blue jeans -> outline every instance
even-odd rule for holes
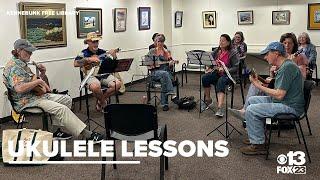
[[[244,104],[245,110],[248,105],[248,101],[250,97],[255,96],[267,96],[266,94],[257,88],[252,84],[250,84],[250,87],[249,87],[245,102],[245,106]]]
[[[168,71],[162,70],[155,70],[151,72],[153,82],[154,81],[160,81],[161,85],[161,97],[160,99],[161,105],[168,105],[168,93],[174,93],[174,89],[172,84],[171,75]]]
[[[264,131],[265,131],[264,125],[265,125],[266,118],[271,117],[278,113],[292,113],[298,116],[298,115],[294,109],[284,104],[280,103],[274,103],[272,102],[272,98],[269,96],[253,96],[248,99],[248,106],[246,107],[245,116],[247,127],[248,136],[251,144],[264,144],[265,140],[265,135]]]
[[[208,73],[202,76],[202,86],[206,88],[211,87],[211,83],[212,84],[216,86],[216,91],[217,93],[221,92],[223,93],[225,92],[225,88],[228,84],[230,81],[226,74],[221,75],[215,71]]]

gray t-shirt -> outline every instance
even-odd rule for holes
[[[303,94],[304,83],[303,78],[301,72],[296,64],[291,60],[287,59],[283,63],[277,71],[277,73],[275,79],[275,88],[273,89],[281,89],[286,91],[286,93],[285,97],[281,100],[279,100],[273,99],[273,102],[278,103],[282,103],[289,106],[290,107],[294,108],[298,114],[299,115],[301,115],[304,111],[304,92]]]

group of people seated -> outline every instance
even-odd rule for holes
[[[264,122],[266,117],[271,117],[279,112],[292,113],[298,116],[302,114],[304,110],[303,81],[310,76],[312,70],[315,66],[317,53],[315,47],[311,42],[307,33],[302,33],[298,38],[292,33],[286,33],[281,36],[279,41],[270,43],[261,53],[270,65],[270,76],[265,82],[261,82],[257,76],[250,76],[251,82],[244,107],[240,109],[230,109],[231,114],[247,122],[248,139],[244,142],[249,145],[240,150],[245,154],[265,154],[266,150],[264,146],[265,139],[264,130]],[[28,41],[24,39],[19,39],[15,41],[11,59],[4,68],[4,82],[7,88],[12,92],[15,110],[20,111],[27,107],[39,106],[53,116],[53,126],[64,126],[73,136],[99,142],[103,139],[102,135],[87,130],[85,124],[70,110],[72,99],[67,95],[52,94],[49,86],[41,79],[33,79],[34,74],[27,64],[36,48]],[[202,78],[202,84],[204,88],[205,101],[204,108],[209,108],[214,103],[210,95],[212,83],[216,87],[217,99],[217,109],[215,115],[219,117],[224,117],[223,106],[226,88],[231,83],[223,67],[225,65],[233,78],[237,78],[239,74],[239,62],[245,59],[247,51],[247,46],[242,32],[236,32],[232,40],[228,34],[220,35],[219,47],[213,50],[212,56],[217,66],[207,68],[206,73]],[[74,67],[80,67],[85,76],[93,67],[95,72],[87,81],[87,86],[96,98],[96,110],[101,112],[107,104],[107,99],[118,91],[121,86],[120,80],[112,75],[96,78],[97,70],[101,62],[117,58],[117,49],[106,50],[99,48],[99,42],[102,38],[92,31],[83,42],[87,45],[74,60]],[[172,68],[175,62],[165,44],[165,38],[163,34],[155,33],[152,38],[154,43],[150,45],[147,56],[157,58],[161,61],[166,62],[158,66],[149,65],[150,74],[153,80],[161,83],[161,104],[164,112],[169,110],[168,101],[169,96],[173,102],[177,103],[178,99],[173,87],[174,78],[172,74]],[[44,95],[40,96],[35,95],[32,90],[39,86],[44,86]],[[45,72],[45,66],[38,65],[41,73]],[[72,137],[60,130],[60,136]],[[107,87],[106,91],[102,91],[102,85]],[[273,81],[273,87],[267,86]]]

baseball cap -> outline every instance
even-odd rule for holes
[[[93,41],[97,41],[102,39],[101,35],[100,37],[96,32],[89,32],[87,35],[86,40],[85,38],[85,42],[89,40]]]
[[[259,53],[262,55],[263,55],[267,54],[270,51],[277,51],[281,53],[283,55],[285,55],[286,52],[283,44],[279,42],[276,41],[274,42],[269,43],[267,47]]]
[[[34,47],[28,40],[24,39],[19,39],[15,41],[14,44],[14,49],[23,49],[29,52],[33,52],[38,49]]]

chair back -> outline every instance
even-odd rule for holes
[[[304,83],[304,92],[305,108],[305,112],[307,112],[310,104],[311,98],[311,92],[315,86],[316,83],[314,81],[310,80],[305,80]]]
[[[14,108],[14,103],[12,94],[12,90],[8,87],[6,83],[4,83],[5,86],[7,90],[7,96],[9,101],[11,105],[13,110],[16,112],[19,112],[15,110],[17,109]],[[2,77],[8,82],[5,76]]]
[[[155,107],[151,105],[143,104],[110,104],[104,109],[105,113],[104,115],[105,119],[105,124],[107,135],[106,133],[107,138],[110,138],[111,132],[115,132],[123,135],[130,136],[135,136],[140,135],[153,130],[154,134],[153,137],[157,137],[158,122],[157,117],[157,111]]]

